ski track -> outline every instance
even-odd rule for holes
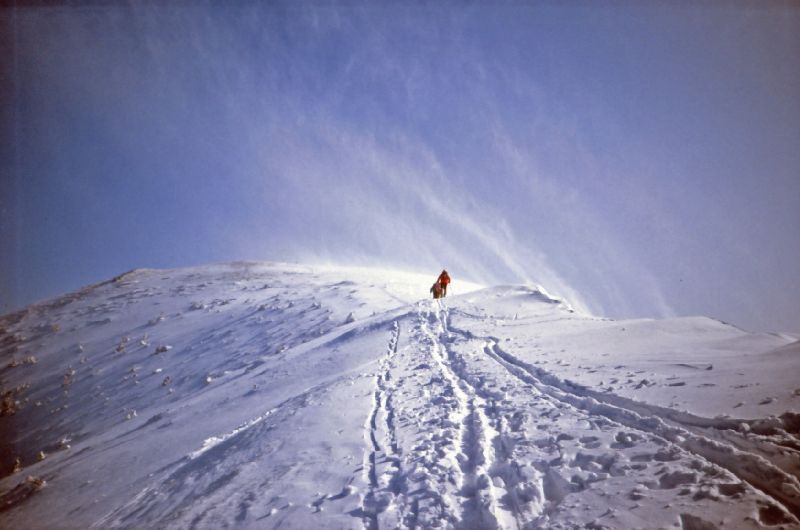
[[[502,351],[494,342],[487,349],[487,354],[504,366],[521,379],[544,389],[545,393],[559,400],[591,413],[602,415],[613,421],[625,426],[657,435],[700,457],[730,471],[742,480],[749,483],[783,506],[796,517],[800,517],[800,483],[797,478],[787,473],[762,456],[737,449],[731,445],[725,444],[694,433],[687,429],[671,426],[659,415],[643,416],[634,411],[614,406],[576,392],[565,391],[561,386],[549,387],[535,376],[536,370],[525,363]]]
[[[496,435],[486,415],[486,402],[453,366],[453,357],[447,347],[448,337],[440,311],[432,310],[422,314],[422,329],[431,341],[431,355],[449,384],[458,402],[459,415],[462,419],[458,439],[461,450],[459,461],[462,472],[461,493],[466,499],[462,507],[461,526],[465,528],[499,528],[497,494],[488,472],[488,468],[494,461],[494,452],[491,444]]]
[[[395,326],[387,354],[381,359],[373,395],[373,407],[365,423],[365,439],[364,480],[369,486],[358,513],[369,530],[380,528],[409,528],[514,529],[523,527],[524,521],[541,516],[544,477],[530,468],[524,478],[513,461],[507,435],[509,410],[498,408],[495,394],[467,376],[463,361],[449,346],[453,339],[439,304],[420,303],[417,310],[414,323],[405,347],[399,349],[399,326]],[[508,492],[506,483],[518,488]]]
[[[380,528],[380,516],[394,501],[395,479],[399,473],[398,446],[394,432],[394,413],[391,401],[391,379],[390,370],[392,358],[397,352],[400,333],[399,323],[395,319],[386,354],[380,360],[373,396],[373,406],[365,428],[365,432],[370,450],[366,457],[364,468],[369,489],[364,497],[359,513],[368,529],[373,530]],[[390,469],[386,470],[387,463]],[[390,477],[387,483],[386,476]]]
[[[383,528],[435,528],[515,530],[525,528],[562,527],[563,519],[570,520],[568,494],[591,489],[594,483],[614,479],[622,487],[640,484],[629,492],[631,501],[646,498],[650,492],[693,486],[696,498],[716,495],[731,504],[747,491],[781,507],[783,522],[796,522],[795,479],[762,456],[702,435],[702,429],[725,422],[689,417],[690,426],[677,425],[675,410],[661,415],[662,408],[627,401],[619,396],[601,396],[522,361],[500,348],[495,337],[480,337],[451,325],[452,317],[443,300],[417,303],[416,312],[398,317],[375,377],[372,409],[365,422],[364,480],[368,487],[356,514],[368,530]],[[399,322],[408,322],[409,330],[401,343]],[[764,448],[763,440],[747,438],[749,444]],[[662,466],[655,478],[648,464]],[[681,512],[680,519],[692,520],[695,515]],[[586,521],[597,520],[608,513],[596,513]],[[600,487],[597,496],[609,496]],[[738,480],[756,488],[748,490]]]
[[[505,528],[497,525],[498,502],[487,469],[494,459],[493,442],[496,435],[485,412],[487,403],[454,369],[446,345],[446,333],[438,312],[423,303],[419,305],[405,347],[400,348],[400,326],[396,321],[386,354],[380,361],[373,396],[373,407],[365,423],[365,443],[364,480],[369,485],[358,513],[367,529],[392,528]]]
[[[499,340],[493,337],[480,338],[468,331],[458,330],[449,325],[450,316],[446,313],[447,329],[457,333],[468,340],[483,340],[486,345],[484,349],[486,356],[496,362],[521,382],[529,384],[547,396],[591,415],[603,417],[621,426],[657,436],[693,455],[727,470],[744,482],[751,485],[792,514],[796,523],[800,516],[800,482],[797,477],[784,471],[767,457],[785,463],[785,452],[769,449],[777,444],[767,436],[744,438],[734,431],[726,430],[724,435],[715,436],[716,440],[702,434],[703,428],[723,429],[732,423],[724,420],[710,420],[660,407],[636,402],[614,395],[604,396],[575,384],[562,380],[542,369],[524,362],[498,347]],[[781,431],[783,437],[794,438],[785,432]],[[753,452],[740,449],[748,446]],[[792,444],[784,442],[783,446]]]

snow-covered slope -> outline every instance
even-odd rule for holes
[[[0,318],[3,404],[0,420],[0,526],[11,528],[419,528],[797,528],[800,514],[800,415],[800,343],[790,335],[751,334],[708,318],[614,321],[579,314],[538,290],[519,286],[483,288],[455,280],[450,296],[438,302],[425,298],[433,277],[381,270],[252,263],[236,263],[179,270],[140,270]]]

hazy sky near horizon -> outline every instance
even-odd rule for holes
[[[121,8],[78,2],[68,6],[3,8],[3,152],[0,313],[139,267],[174,267],[243,259],[383,265],[435,273],[446,266],[453,276],[489,283],[534,282],[597,314],[615,317],[707,315],[750,329],[800,331],[800,10],[798,2],[376,2],[243,2],[223,7],[197,2],[135,3]]]

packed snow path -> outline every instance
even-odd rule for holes
[[[368,426],[371,446],[368,468],[370,487],[362,510],[367,528],[653,528],[670,526],[676,512],[684,528],[699,528],[716,523],[721,528],[797,523],[781,505],[797,511],[797,479],[754,454],[740,452],[680,426],[667,424],[655,406],[647,416],[633,410],[589,398],[587,390],[548,378],[502,350],[495,338],[480,338],[463,329],[455,328],[444,302],[420,302],[417,317],[404,319],[410,336],[397,347],[397,323],[389,355],[381,362],[373,414]],[[720,521],[707,521],[709,500],[715,504]],[[660,521],[645,505],[657,504],[665,517]],[[461,314],[460,325],[467,325],[470,316]]]
[[[456,529],[633,528],[800,528],[800,420],[789,410],[799,392],[791,384],[800,364],[796,337],[750,334],[708,319],[616,322],[578,314],[534,288],[508,287],[474,290],[438,301],[415,301],[429,278],[358,269],[318,269],[290,265],[236,264],[175,271],[138,271],[2,318],[1,348],[10,361],[1,373],[4,398],[0,527],[187,528],[451,528]],[[777,366],[742,376],[738,374],[769,361]],[[703,413],[716,406],[714,418]]]

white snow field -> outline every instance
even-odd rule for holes
[[[747,332],[706,317],[616,321],[580,314],[536,288],[513,286],[484,288],[454,279],[449,297],[436,301],[426,298],[438,270],[426,276],[382,270],[261,263],[235,263],[176,270],[138,270],[0,318],[2,413],[0,420],[0,527],[20,529],[61,528],[219,528],[374,529],[405,528],[521,529],[525,528],[706,529],[800,528],[800,343],[795,336]]]

